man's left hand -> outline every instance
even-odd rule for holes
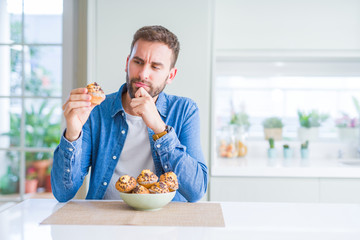
[[[166,125],[159,114],[155,104],[154,100],[144,88],[140,87],[136,92],[135,94],[135,98],[131,99],[130,105],[135,113],[142,117],[146,125],[153,130],[155,134],[157,134],[163,132],[166,127]]]

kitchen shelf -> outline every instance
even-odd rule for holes
[[[279,159],[243,158],[225,159],[227,158],[217,158],[211,169],[211,175],[217,177],[286,177],[309,178],[360,178],[360,159],[310,159],[306,160],[296,159]]]

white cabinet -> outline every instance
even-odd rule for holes
[[[279,177],[212,177],[210,184],[209,195],[211,201],[229,201],[252,202],[317,202],[340,203],[360,203],[360,179],[322,178],[301,178]]]
[[[360,203],[360,179],[352,179],[348,178],[344,179],[334,178],[326,178],[322,179],[319,179],[319,187],[320,197],[319,202],[340,203],[338,202],[346,203]]]
[[[290,166],[282,164],[283,160],[277,159],[276,165],[269,165],[266,159],[255,159],[216,159],[211,169],[211,178],[209,192],[209,198],[213,201],[269,202],[319,202],[342,203],[360,203],[360,168],[349,165],[343,164],[337,159],[311,159],[307,165],[302,165],[300,159],[293,159],[293,163]],[[360,160],[353,159],[352,162]]]
[[[318,194],[319,184],[317,179],[310,178],[306,179],[300,178],[286,178],[244,177],[212,177],[210,185],[210,201],[229,201],[252,202],[318,202]]]

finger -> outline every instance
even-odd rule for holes
[[[132,108],[134,109],[132,109],[137,115],[142,116],[144,112],[144,108],[143,105],[139,105]]]
[[[87,88],[77,88],[72,90],[71,89],[70,95],[73,94],[86,94],[88,92]]]
[[[91,95],[85,94],[78,94],[74,95],[70,95],[66,102],[64,103],[62,107],[63,111],[65,110],[66,106],[67,105],[71,102],[76,101],[91,102],[90,101],[92,97]]]
[[[65,110],[65,109],[69,101],[68,100],[63,104],[62,108],[64,112]]]
[[[133,108],[135,108],[141,105],[142,105],[142,101],[131,101],[130,103],[130,107]]]
[[[62,107],[63,111],[65,110],[66,106],[71,99],[73,95],[82,94],[87,94],[88,91],[87,88],[79,88],[71,90],[70,95],[66,102],[64,103]],[[86,100],[85,98],[84,100]]]
[[[79,114],[81,115],[85,114],[89,115],[92,110],[93,110],[96,105],[95,106],[91,105],[91,106],[80,107],[78,108],[72,109],[72,112],[76,112],[74,113]]]
[[[91,99],[91,95],[87,94],[71,94],[69,98],[69,101],[90,101]]]
[[[64,111],[64,115],[66,116],[74,109],[76,109],[86,107],[91,107],[91,102],[83,102],[77,101],[79,102],[69,102],[65,107]]]
[[[130,107],[135,108],[135,107],[148,105],[148,103],[155,103],[153,102],[151,97],[139,97],[137,98],[133,98],[130,102]]]
[[[92,110],[92,108],[90,107],[82,107],[80,108],[72,109],[68,114],[66,118],[65,117],[66,121],[70,120],[71,122],[71,117],[69,120],[68,117],[71,116],[75,117],[81,122],[82,126],[84,124],[84,120],[81,119],[84,119],[80,116],[88,116]],[[86,120],[85,121],[86,123]]]
[[[141,87],[136,91],[135,96],[135,98],[142,97],[150,96],[146,90],[142,87]]]

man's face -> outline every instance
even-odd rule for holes
[[[131,55],[128,57],[126,67],[126,80],[128,92],[131,98],[134,98],[135,92],[142,86],[153,98],[157,97],[160,92],[162,92],[167,84],[171,83],[176,74],[176,68],[171,68],[172,52],[165,44],[157,42],[149,42],[139,39],[134,46]]]

